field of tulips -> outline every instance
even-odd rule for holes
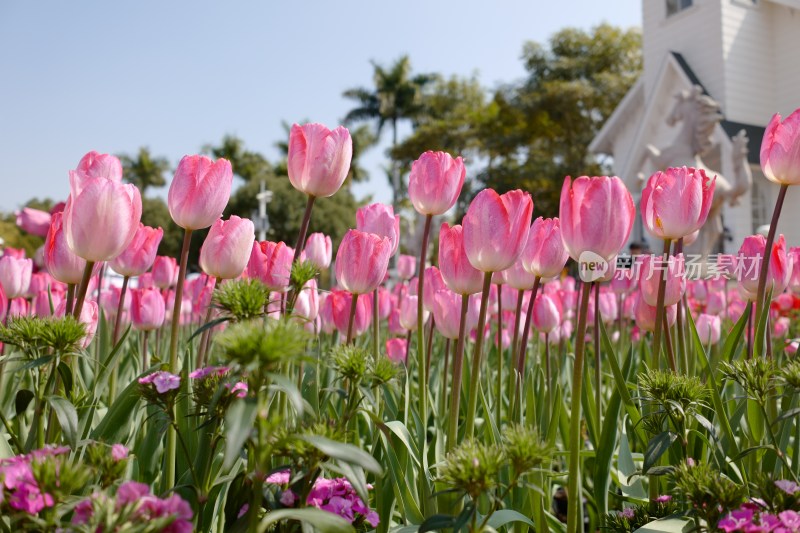
[[[364,205],[333,255],[331,238],[321,233],[306,235],[316,199],[337,193],[349,170],[353,146],[347,129],[293,125],[289,138],[288,179],[309,198],[296,243],[257,241],[251,220],[220,217],[230,197],[233,175],[229,161],[197,155],[182,158],[169,189],[169,214],[186,233],[180,258],[156,256],[163,230],[141,225],[142,200],[115,156],[89,152],[69,174],[70,198],[52,213],[22,210],[17,224],[47,239],[35,259],[7,247],[0,261],[0,531],[313,531],[522,531],[553,532],[722,530],[755,533],[800,531],[800,361],[796,360],[800,285],[800,251],[775,232],[786,189],[800,182],[800,109],[782,121],[777,114],[766,130],[760,157],[765,175],[781,189],[768,236],[747,237],[737,253],[694,260],[683,254],[707,219],[716,181],[702,170],[684,167],[658,171],[647,181],[639,207],[618,177],[565,178],[558,218],[535,218],[535,191],[478,191],[459,224],[451,216],[467,175],[463,160],[441,152],[424,152],[408,175],[408,198],[424,224],[420,250],[400,250],[400,216],[387,204]],[[631,231],[637,216],[653,238],[663,243],[663,254],[628,256]],[[198,258],[201,272],[186,272],[192,232],[211,227]]]

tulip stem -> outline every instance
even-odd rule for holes
[[[425,429],[427,422],[427,382],[424,343],[424,322],[423,318],[424,310],[424,287],[425,267],[429,236],[432,219],[432,215],[426,215],[419,258],[418,275],[417,302],[417,347],[419,394],[419,415],[423,427],[421,432],[424,441]]]
[[[143,331],[142,348],[142,361],[143,365],[142,369],[143,373],[148,367],[148,341],[149,333],[148,329]]]
[[[502,284],[497,283],[497,312],[498,316],[497,321],[497,371],[496,387],[495,396],[495,415],[497,423],[500,424],[502,412],[502,383],[503,355],[502,336],[503,329],[502,316]]]
[[[124,307],[124,300],[126,293],[129,280],[129,276],[124,276],[119,299],[112,337],[112,347],[115,347],[117,343],[121,322],[121,318]],[[113,402],[116,396],[116,391],[118,376],[118,365],[115,365],[110,376],[108,389],[109,406]]]
[[[453,375],[451,389],[447,450],[450,451],[456,444],[460,404],[461,388],[463,373],[463,361],[465,341],[467,315],[469,303],[469,295],[461,295],[461,304],[459,330],[459,334],[453,359],[452,369]]]
[[[200,368],[205,365],[208,350],[210,343],[211,328],[208,328],[202,333],[198,348],[198,352],[196,364],[196,368]],[[206,312],[205,319],[201,326],[208,324],[210,321],[213,310],[214,309],[210,301]],[[215,289],[221,285],[221,278],[216,276],[214,286]]]
[[[66,306],[66,310],[65,314],[72,314],[74,305],[75,291],[75,284],[71,283],[67,285]]]
[[[476,331],[477,335],[472,364],[472,371],[470,377],[471,381],[469,389],[470,393],[466,421],[465,440],[471,440],[474,434],[474,426],[477,407],[478,395],[478,389],[480,382],[480,374],[484,333],[488,304],[488,299],[491,286],[492,272],[485,272],[484,278],[478,322]]]
[[[525,363],[527,351],[529,334],[531,329],[532,320],[534,305],[540,284],[541,280],[541,276],[536,276],[534,282],[529,302],[521,341],[516,361],[515,370],[516,368],[515,383],[514,404],[521,406],[519,394],[522,380],[523,380]]]
[[[78,289],[77,298],[73,312],[74,317],[79,320],[82,310],[84,302],[88,289],[92,274],[93,267],[95,263],[91,261],[87,261],[85,267],[81,283]]]
[[[347,330],[346,344],[351,344],[353,337],[353,328],[354,320],[357,308],[358,294],[351,294],[351,303],[349,313],[348,327]]]
[[[296,244],[292,264],[293,265],[297,262],[303,249],[303,247],[310,221],[312,210],[316,197],[312,195],[308,195],[308,198]]]
[[[768,312],[769,307],[768,303],[764,302],[765,296],[767,276],[772,253],[772,248],[781,211],[789,185],[787,184],[782,184],[779,191],[768,232],[765,248],[765,257],[762,258],[756,299],[755,304],[756,305],[755,314],[756,324],[760,323],[759,319],[762,312]],[[763,345],[763,339],[756,339],[755,344],[757,348],[756,352],[761,356],[760,349]]]
[[[185,280],[192,233],[192,229],[185,229],[181,253],[178,278],[176,288],[171,324],[169,371],[174,374],[179,374],[177,353],[178,341],[178,333],[181,311],[183,288]],[[165,480],[165,490],[171,490],[175,484],[177,441],[177,436],[174,426],[170,426],[167,431],[166,465]]]
[[[600,284],[596,283],[594,287],[594,320],[593,329],[595,360],[595,366],[594,370],[595,376],[595,388],[596,420],[602,420],[602,403],[601,384],[602,380],[601,365],[600,324]]]
[[[579,312],[576,339],[571,398],[569,444],[568,481],[567,495],[568,499],[568,512],[567,533],[579,533],[580,529],[578,521],[579,513],[582,502],[582,492],[580,488],[581,397],[583,372],[586,326],[589,300],[592,284],[584,283]]]
[[[654,331],[654,338],[652,352],[652,369],[658,369],[660,360],[660,355],[661,341],[663,317],[665,313],[664,306],[666,287],[666,271],[669,265],[668,262],[671,243],[671,239],[664,239],[664,244],[659,271],[659,282],[657,295],[656,312],[656,319]]]
[[[380,352],[379,348],[380,340],[379,307],[379,300],[378,289],[376,288],[373,292],[373,343],[373,353],[375,364],[379,361]]]
[[[676,328],[678,348],[678,361],[680,361],[683,367],[683,371],[688,374],[688,363],[687,346],[685,336],[684,320],[685,294],[683,294],[678,302],[676,321]],[[676,241],[675,248],[675,254],[678,255],[683,253],[684,238],[682,237]]]

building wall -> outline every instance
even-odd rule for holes
[[[642,0],[645,91],[648,99],[652,95],[657,76],[668,53],[674,51],[682,54],[714,98],[722,102],[725,96],[722,28],[719,22],[722,15],[722,3],[732,0],[694,0],[693,5],[689,8],[669,17],[666,16],[666,0]]]
[[[762,125],[766,124],[774,111],[775,89],[775,67],[773,27],[773,12],[776,8],[785,9],[766,1],[753,2],[749,0],[722,0],[722,36],[725,78],[725,99],[718,98],[727,118],[739,122]]]
[[[800,107],[800,59],[797,55],[800,51],[800,10],[794,10],[790,8],[770,3],[772,22],[772,31],[775,78],[774,104],[770,110],[770,115],[775,112],[779,112],[785,116]]]

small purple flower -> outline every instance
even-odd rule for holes
[[[150,489],[147,484],[131,481],[122,484],[117,491],[117,506],[121,507],[138,501],[142,498],[150,494]]]
[[[279,485],[285,485],[289,483],[291,475],[289,470],[284,470],[275,472],[268,476],[265,481],[272,484]]]
[[[727,533],[731,533],[735,531],[743,531],[746,526],[753,523],[754,512],[750,509],[746,509],[742,508],[731,512],[718,523],[718,528],[721,529]]]
[[[661,495],[657,497],[653,500],[657,503],[667,503],[671,501],[673,496],[669,495]]]
[[[129,449],[125,446],[121,444],[113,444],[111,448],[111,455],[113,460],[118,462],[123,460],[127,458],[129,453]]]
[[[622,518],[629,520],[633,519],[635,515],[635,512],[633,508],[628,507],[628,508],[623,509],[619,514]]]
[[[355,518],[352,507],[352,502],[344,498],[338,496],[334,496],[325,504],[320,507],[321,509],[338,515],[352,523]]]
[[[238,398],[246,398],[248,391],[248,385],[244,382],[239,381],[230,388],[230,393]]]
[[[282,494],[279,500],[282,505],[286,507],[291,507],[295,504],[299,497],[291,490],[287,488]]]
[[[229,371],[229,367],[215,366],[211,366],[198,369],[190,373],[189,376],[192,379],[203,379],[209,376],[215,375],[219,376],[223,375]]]
[[[800,485],[792,481],[788,480],[778,480],[774,482],[778,488],[787,494],[792,495],[800,491]]]
[[[159,394],[163,394],[171,390],[178,389],[180,386],[180,376],[175,375],[165,371],[159,371],[141,378],[137,381],[141,384],[153,384]]]
[[[243,516],[248,512],[249,508],[249,504],[245,503],[241,508],[238,513],[237,516],[237,518],[241,518]]]
[[[790,510],[782,511],[778,516],[783,526],[793,531],[797,531],[800,530],[800,515],[796,511]]]
[[[89,498],[78,503],[74,509],[72,524],[79,525],[86,524],[93,515],[92,499]]]

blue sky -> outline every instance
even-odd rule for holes
[[[32,196],[64,199],[68,193],[67,173],[89,149],[112,153],[133,153],[143,144],[175,165],[182,155],[198,152],[203,144],[218,142],[227,132],[241,137],[249,148],[277,157],[273,144],[285,136],[280,122],[310,120],[336,126],[352,104],[340,96],[347,87],[371,85],[371,60],[387,64],[403,54],[409,54],[415,71],[477,76],[488,89],[524,76],[519,58],[524,40],[544,41],[553,33],[566,26],[589,28],[604,21],[624,27],[641,25],[641,0],[562,0],[556,3],[539,0],[345,0],[333,3],[316,0],[251,1],[153,0],[105,1],[11,0],[0,3],[0,211],[14,210]],[[381,167],[385,160],[384,147],[376,147],[363,160],[373,179],[357,187],[357,195],[372,194],[377,201],[390,199]]]

